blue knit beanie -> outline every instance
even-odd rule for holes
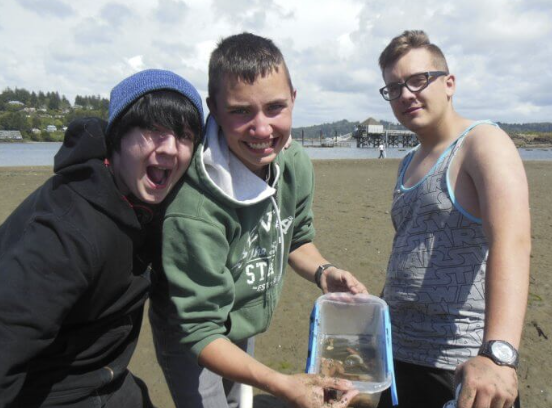
[[[142,96],[153,91],[160,90],[170,90],[178,92],[187,98],[196,108],[199,113],[202,127],[203,127],[204,121],[202,102],[201,98],[195,87],[186,80],[178,75],[170,71],[157,69],[150,69],[136,73],[122,81],[112,89],[110,96],[108,125],[105,133],[108,134],[112,126],[127,108]]]

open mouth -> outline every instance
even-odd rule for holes
[[[157,188],[161,188],[165,187],[169,179],[172,170],[156,166],[147,166],[147,175],[149,179]]]

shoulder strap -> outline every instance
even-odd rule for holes
[[[403,184],[404,173],[405,173],[407,168],[413,157],[419,145],[418,146],[410,150],[407,154],[401,161],[399,167],[397,178],[396,189],[400,189],[400,188]]]
[[[486,124],[498,127],[496,123],[489,120],[479,120],[481,121],[476,121],[469,125],[456,140],[454,143],[454,145],[447,161],[447,168],[450,163],[454,157],[471,130],[478,126],[482,124]]]
[[[481,121],[476,121],[474,122],[469,126],[464,131],[458,138],[456,142],[457,147],[455,149],[459,147],[463,142],[464,140],[471,130],[479,125],[484,124],[488,124],[497,127],[499,126],[495,123],[489,120],[479,120]]]

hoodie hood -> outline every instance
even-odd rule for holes
[[[248,169],[229,149],[225,137],[216,121],[211,115],[207,120],[206,131],[203,143],[200,147],[196,156],[197,160],[198,172],[205,186],[216,196],[220,199],[235,206],[246,206],[253,205],[273,196],[276,191],[275,187],[278,182],[280,171],[279,165],[273,162],[271,169],[274,173],[272,185],[261,179]]]
[[[132,228],[141,228],[137,215],[129,201],[118,189],[109,168],[105,163],[107,152],[105,141],[105,131],[107,122],[96,118],[82,118],[72,122],[67,129],[62,146],[54,158],[54,172],[65,178],[69,187],[94,206],[114,219]]]

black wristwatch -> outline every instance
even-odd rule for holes
[[[481,346],[478,354],[490,358],[495,364],[503,366],[508,366],[517,369],[519,362],[519,355],[517,349],[509,343],[505,341],[497,340],[491,340],[493,341],[484,342]]]
[[[321,289],[322,289],[321,284],[321,277],[323,272],[327,269],[331,267],[335,267],[333,266],[335,265],[327,263],[329,264],[324,264],[319,266],[316,271],[314,277],[315,282],[317,286]]]

